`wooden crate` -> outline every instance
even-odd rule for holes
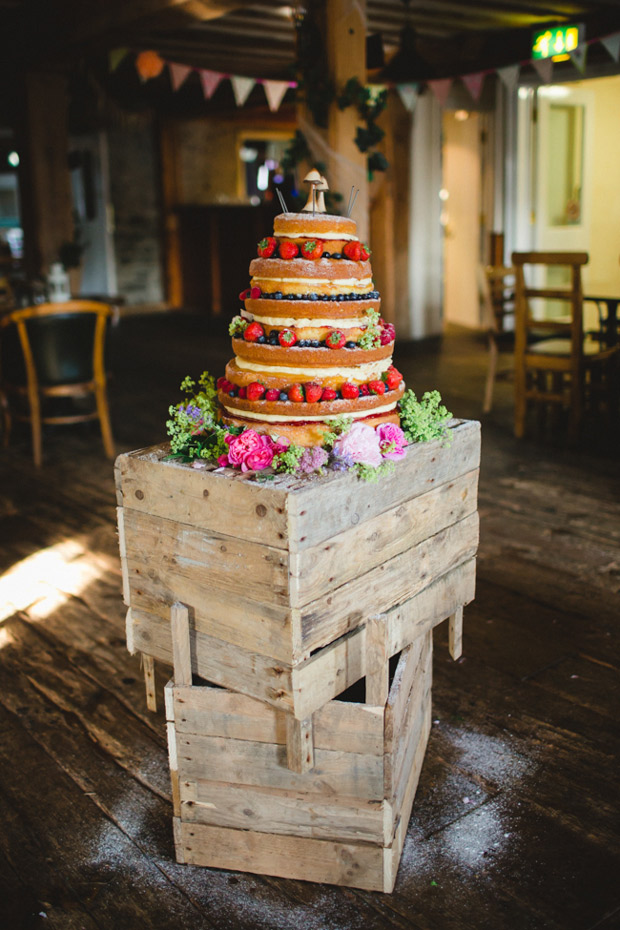
[[[169,751],[174,807],[174,830],[176,854],[178,862],[390,892],[393,888],[429,734],[431,718],[432,630],[421,635],[401,653],[385,707],[333,699],[314,714],[314,769],[301,775],[287,768],[287,714],[256,699],[220,688],[169,683],[166,688]]]
[[[194,639],[193,652],[194,671],[206,680],[263,701],[304,720],[366,673],[367,620],[372,615],[383,614],[387,652],[392,656],[434,625],[451,616],[457,640],[462,606],[473,599],[478,538],[477,485],[480,451],[479,423],[460,420],[451,430],[453,440],[448,448],[435,441],[410,447],[406,458],[376,483],[364,483],[350,473],[332,473],[309,481],[285,476],[264,484],[228,469],[200,469],[168,460],[165,446],[122,455],[117,459],[118,518],[129,649],[171,664],[170,608],[177,600],[189,607]]]

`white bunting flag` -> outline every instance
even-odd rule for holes
[[[550,57],[546,59],[535,59],[530,62],[536,70],[544,84],[548,84],[551,82],[553,69],[553,63]]]
[[[191,67],[186,65],[174,63],[168,63],[173,90],[177,91],[181,86],[191,71]]]
[[[397,85],[397,90],[404,106],[409,113],[413,113],[419,94],[419,83],[411,83],[409,84],[401,84]]]
[[[256,83],[255,79],[242,76],[233,75],[230,79],[232,85],[237,107],[242,107],[246,101]]]
[[[444,106],[446,102],[452,86],[453,81],[452,77],[443,79],[431,80],[427,82],[435,96],[441,106]]]
[[[271,80],[263,80],[263,87],[269,108],[273,112],[277,112],[280,106],[285,94],[289,87],[289,82],[285,81]]]
[[[615,62],[619,62],[620,58],[620,33],[616,33],[600,40],[606,50]]]
[[[497,73],[501,80],[508,90],[513,90],[516,86],[518,81],[520,70],[520,65],[518,64],[503,67],[497,69]]]
[[[460,76],[462,80],[474,101],[478,101],[480,98],[485,76],[485,72],[480,72]]]
[[[211,70],[201,69],[199,72],[201,82],[205,98],[210,99],[219,85],[224,76],[223,74]]]
[[[571,60],[579,72],[583,75],[586,65],[587,44],[584,44],[577,47],[569,53]]]

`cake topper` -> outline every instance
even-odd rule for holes
[[[328,189],[327,182],[316,169],[312,169],[304,178],[304,183],[309,183],[311,187],[307,202],[303,208],[302,212],[312,212],[313,216],[317,212],[325,212],[324,196],[321,194],[317,205],[317,191],[323,191]]]
[[[359,190],[352,186],[350,194],[349,199],[346,215],[348,217],[350,217],[352,211],[356,201]]]

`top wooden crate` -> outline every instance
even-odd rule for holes
[[[193,670],[204,679],[270,703],[303,720],[366,673],[366,620],[384,614],[385,652],[391,656],[473,599],[478,536],[477,483],[480,454],[480,427],[476,421],[460,421],[453,424],[451,445],[434,442],[410,446],[406,458],[375,483],[360,481],[354,473],[342,472],[301,480],[285,475],[264,483],[229,469],[197,469],[167,458],[168,447],[156,447],[118,456],[116,467],[124,596],[128,608],[128,647],[172,665],[172,649],[169,620],[172,603],[181,602],[189,607],[193,630]]]

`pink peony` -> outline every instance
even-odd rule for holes
[[[228,463],[234,467],[240,466],[242,471],[259,470],[269,467],[273,459],[274,453],[272,440],[268,436],[258,433],[252,429],[247,429],[241,434],[235,437],[229,442]]]
[[[386,423],[377,427],[376,432],[379,439],[380,450],[384,458],[395,461],[404,458],[406,454],[406,448],[407,443],[406,438],[401,428],[392,423]]]
[[[261,435],[259,445],[248,453],[241,465],[242,471],[253,470],[260,470],[270,466],[274,457],[274,450],[272,440],[267,435]]]
[[[369,425],[355,422],[349,431],[337,440],[334,444],[333,450],[339,457],[348,457],[352,462],[375,466],[381,465],[382,457],[379,444],[379,437],[373,428]]]
[[[229,461],[232,466],[241,466],[247,455],[260,445],[260,436],[254,429],[248,429],[239,435],[233,437],[229,440],[228,436],[225,438],[229,445],[229,449],[228,453]]]
[[[220,455],[217,460],[217,464],[221,467],[225,467],[229,465],[230,464],[228,455],[224,454],[225,455]]]

